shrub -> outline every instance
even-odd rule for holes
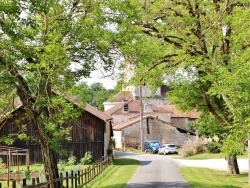
[[[60,171],[64,171],[65,169],[66,164],[67,165],[66,161],[62,160],[59,160],[58,164],[57,164],[59,172]]]
[[[68,165],[72,165],[76,164],[76,160],[77,160],[75,156],[72,156],[68,158]]]
[[[93,164],[94,160],[93,159],[92,153],[89,151],[85,153],[84,157],[80,159],[80,163],[84,165]]]
[[[24,171],[24,173],[25,179],[30,180],[31,179],[30,174],[31,176],[31,172],[29,168],[26,168],[28,169]]]
[[[221,144],[217,142],[211,142],[209,143],[208,143],[206,147],[209,154],[210,153],[220,153],[221,151]]]
[[[181,149],[180,150],[180,155],[184,157],[188,157],[196,154],[203,153],[206,151],[206,148],[203,140],[197,140],[199,141],[193,140],[189,140],[187,141],[183,144]]]

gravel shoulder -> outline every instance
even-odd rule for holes
[[[223,170],[227,171],[227,160],[223,159],[215,159],[197,160],[191,160],[177,159],[171,158],[175,161],[180,165],[184,166],[195,167],[201,167],[218,170]],[[248,166],[248,159],[238,159],[238,165],[241,173],[242,172],[248,172],[249,167]]]

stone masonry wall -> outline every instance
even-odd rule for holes
[[[162,122],[156,119],[149,119],[148,122],[148,129],[147,126],[147,120],[144,120],[143,125],[144,137],[144,141],[154,139],[159,140],[161,144],[170,143],[174,144],[181,145],[186,141],[189,139],[193,139],[195,137],[188,134],[184,134],[179,132],[176,128],[168,124]],[[137,148],[141,147],[140,146],[140,123],[137,123],[124,129],[124,138],[126,146]]]

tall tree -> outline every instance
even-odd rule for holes
[[[178,72],[182,77],[175,80],[173,95],[179,97],[172,101],[184,110],[198,109],[200,112],[209,113],[219,122],[228,136],[225,145],[228,143],[233,144],[232,139],[237,143],[245,139],[249,136],[249,121],[244,121],[249,118],[249,92],[246,88],[249,79],[245,77],[249,68],[249,61],[247,58],[249,55],[249,36],[248,31],[250,24],[248,21],[249,7],[249,2],[245,0],[231,0],[223,1],[215,0],[211,1],[193,0],[147,0],[141,1],[132,0],[124,2],[119,6],[113,6],[113,10],[119,8],[120,15],[126,15],[128,21],[122,23],[121,26],[133,38],[131,47],[140,45],[140,41],[151,41],[152,46],[158,42],[158,54],[148,46],[143,45],[140,52],[147,51],[149,56],[155,57],[149,62],[142,62],[144,70],[150,70],[158,68],[158,75],[172,74]],[[230,174],[239,174],[236,155],[239,154],[237,150],[228,149],[228,169]],[[236,74],[240,74],[240,79],[237,78]],[[138,37],[145,39],[138,41]],[[245,70],[242,69],[242,63]],[[239,137],[234,135],[240,135],[240,140]]]
[[[91,71],[100,68],[107,70],[111,67],[113,63],[115,34],[107,25],[107,9],[103,6],[104,1],[94,0],[96,1],[88,0],[84,1],[78,0],[15,0],[0,1],[0,95],[3,100],[0,105],[5,108],[0,109],[12,109],[5,105],[14,104],[10,101],[20,100],[27,114],[26,118],[31,122],[39,140],[42,150],[45,169],[48,174],[50,179],[58,178],[57,160],[55,154],[60,144],[60,138],[62,138],[67,134],[67,130],[62,129],[62,124],[71,118],[76,118],[77,114],[69,103],[65,102],[62,96],[53,96],[53,89],[61,91],[67,91],[83,76],[88,77]],[[60,183],[53,185],[60,188]],[[96,67],[101,64],[102,67]],[[112,51],[113,56],[110,55]]]
[[[102,83],[97,83],[99,82],[94,83],[89,86],[84,82],[80,82],[73,90],[74,95],[76,95],[79,99],[83,99],[84,100],[88,103],[102,111],[104,110],[104,107],[103,102],[104,102],[112,97],[116,92],[116,90],[112,89],[106,89],[103,85]]]

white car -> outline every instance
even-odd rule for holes
[[[164,155],[172,153],[178,154],[178,149],[176,145],[174,144],[165,144],[161,145],[161,146],[158,151],[158,154],[164,154]]]

